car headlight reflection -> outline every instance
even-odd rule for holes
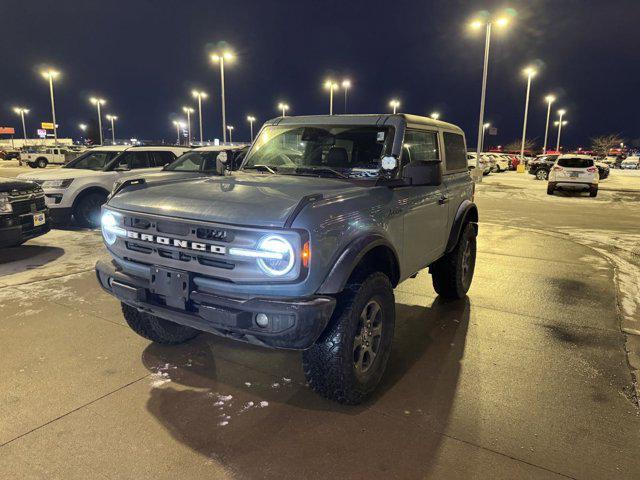
[[[125,235],[126,231],[118,225],[118,220],[114,213],[107,211],[102,215],[101,222],[101,228],[104,240],[109,245],[113,245],[116,241],[118,235]]]

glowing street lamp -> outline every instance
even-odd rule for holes
[[[557,139],[556,150],[558,153],[560,150],[560,145],[561,133],[562,127],[568,123],[565,119],[565,121],[563,121],[564,114],[565,116],[566,110],[564,109],[560,109],[559,111],[558,109],[559,120],[554,122],[554,125],[558,127]]]
[[[256,118],[253,116],[250,115],[246,118],[250,125],[250,128],[251,142],[253,142],[254,135],[253,130],[253,123],[255,122]]]
[[[544,98],[547,103],[547,111],[545,131],[544,139],[543,154],[546,154],[548,137],[548,133],[550,120],[551,105],[556,99],[557,98],[553,95],[548,95]]]
[[[112,145],[115,145],[115,130],[114,123],[118,118],[117,116],[113,115],[109,114],[111,115],[106,115],[106,119],[110,121],[111,122],[112,140]]]
[[[341,84],[344,91],[344,113],[347,113],[347,99],[348,91],[351,87],[352,85],[350,80],[348,79],[344,79]]]
[[[223,134],[223,142],[226,143],[226,116],[225,93],[224,64],[225,60],[230,61],[234,61],[234,55],[230,51],[226,50],[222,52],[214,52],[211,56],[211,60],[215,63],[219,63],[220,67],[221,85],[221,94],[222,112]]]
[[[523,74],[527,75],[527,84],[525,106],[523,128],[521,146],[520,157],[523,158],[524,154],[526,135],[527,122],[528,118],[528,109],[529,105],[530,93],[532,79],[538,72],[532,67],[528,67],[523,70]],[[518,172],[524,173],[524,163],[521,163],[522,168],[518,168]]]
[[[49,84],[51,104],[52,117],[52,121],[54,134],[54,143],[57,147],[58,140],[57,139],[57,127],[55,111],[54,91],[53,84],[53,79],[59,77],[59,72],[50,69],[41,72],[42,76],[48,80]]]
[[[290,108],[288,104],[281,102],[278,105],[278,109],[282,111],[282,117],[284,118],[286,114],[286,110],[287,112]]]
[[[432,112],[430,115],[431,118],[435,120],[438,120],[440,117],[440,113],[436,112]]]
[[[485,134],[487,129],[490,128],[491,124],[488,122],[487,122],[483,124],[482,134],[481,145],[481,150],[484,151],[484,144]]]
[[[333,98],[334,90],[338,89],[338,84],[332,80],[330,79],[325,82],[324,87],[329,90],[330,94],[329,107],[329,114],[333,116]]]
[[[193,97],[198,99],[199,122],[200,143],[203,144],[203,131],[202,108],[202,99],[207,99],[207,93],[201,91],[193,90],[192,95]]]
[[[106,100],[100,98],[92,97],[91,96],[90,101],[92,104],[96,105],[97,109],[98,120],[99,134],[100,145],[103,145],[103,134],[102,130],[101,111],[101,105],[104,105],[106,102]]]
[[[190,145],[192,140],[191,135],[191,114],[194,113],[194,109],[190,107],[183,106],[183,110],[187,115],[187,124],[188,140],[187,145]]]
[[[20,115],[23,129],[23,134],[25,143],[25,147],[27,144],[27,135],[26,131],[25,114],[29,114],[29,109],[24,108],[20,107],[17,107],[13,108],[14,113]]]
[[[82,123],[81,122],[78,126],[79,129],[84,133],[87,129],[87,125]]]
[[[181,138],[180,140],[181,134],[181,130],[184,129],[185,124],[181,121],[177,121],[175,120],[171,123],[176,127],[177,139],[177,145],[181,145]]]
[[[392,107],[393,111],[393,115],[397,113],[397,109],[400,105],[400,101],[396,99],[392,99],[389,103],[389,106]]]
[[[235,128],[231,125],[229,125],[228,124],[227,129],[229,132],[229,143],[232,144],[232,133],[234,129]]]
[[[478,123],[477,148],[477,156],[480,158],[482,143],[483,128],[487,81],[488,67],[490,46],[492,25],[502,28],[506,27],[510,21],[509,17],[505,15],[500,16],[496,18],[485,17],[475,19],[469,23],[469,28],[473,30],[478,30],[485,26],[485,44],[483,70],[481,96],[480,107],[480,111]]]

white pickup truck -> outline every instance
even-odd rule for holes
[[[147,173],[158,172],[165,166],[190,149],[183,147],[165,146],[108,146],[92,148],[62,167],[39,172],[19,174],[18,178],[31,180],[41,185],[45,195],[45,201],[54,224],[63,224],[68,222],[72,216],[79,225],[87,227],[97,227],[100,223],[100,209],[113,188],[115,182],[142,176]]]
[[[48,148],[43,151],[21,153],[20,158],[21,162],[26,163],[32,168],[44,168],[48,165],[63,165],[78,157],[82,152],[72,150],[61,147],[55,147],[53,148]]]

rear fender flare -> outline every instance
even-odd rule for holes
[[[460,205],[456,214],[450,233],[446,248],[447,253],[452,251],[457,244],[465,224],[470,223],[474,225],[476,236],[478,232],[478,210],[476,204],[469,200],[464,200]]]

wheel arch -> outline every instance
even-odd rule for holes
[[[92,193],[102,193],[108,197],[110,192],[103,187],[95,185],[91,186],[87,187],[76,193],[75,197],[72,204],[72,209],[73,207],[74,211],[78,204],[83,198]]]
[[[475,226],[476,236],[478,232],[478,226],[479,216],[478,209],[475,203],[469,200],[464,200],[458,208],[450,233],[446,248],[447,253],[453,250],[457,244],[465,224],[467,223],[471,223]]]
[[[387,275],[393,287],[398,285],[400,278],[400,265],[397,252],[391,243],[383,236],[379,234],[367,234],[352,241],[343,251],[325,278],[318,291],[319,294],[336,294],[342,291],[355,273],[365,268],[374,271],[380,271]]]

